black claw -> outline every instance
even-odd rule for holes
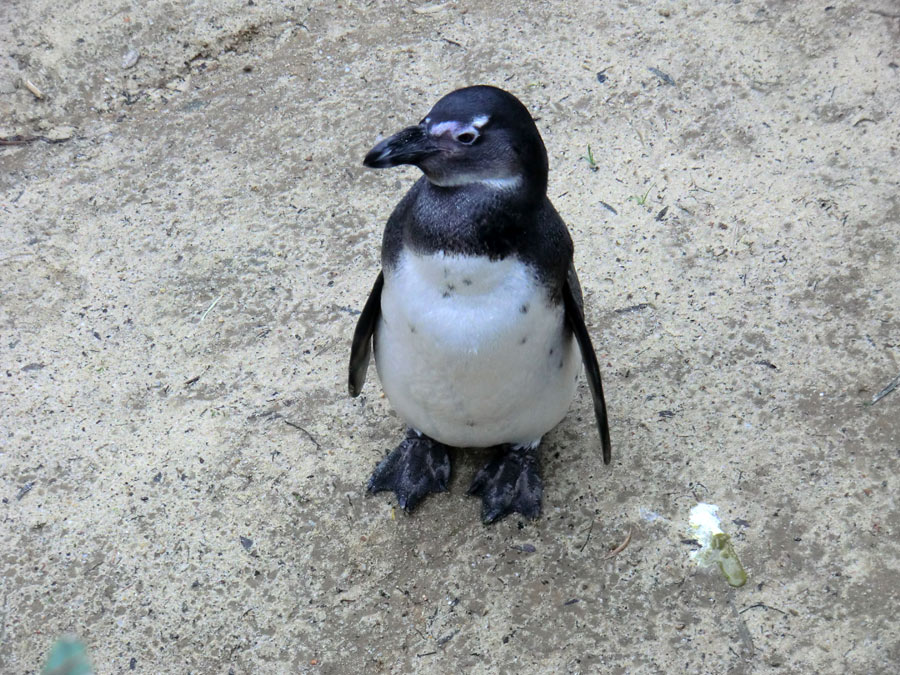
[[[493,459],[477,473],[469,489],[468,494],[482,497],[482,520],[486,525],[514,512],[518,512],[532,520],[540,516],[543,488],[537,451],[518,449],[506,446],[501,454]]]
[[[430,438],[410,432],[405,440],[385,457],[376,467],[368,482],[367,489],[371,493],[391,490],[395,493],[400,507],[410,513],[424,497],[431,493],[443,492],[447,490],[451,469],[450,461],[446,446]]]

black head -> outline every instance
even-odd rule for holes
[[[530,114],[523,104],[510,93],[495,87],[482,85],[459,89],[443,97],[419,124],[405,129],[379,143],[365,157],[364,164],[375,169],[407,164],[418,166],[433,185],[451,187],[479,184],[500,190],[523,192],[535,198],[542,198],[546,192],[548,163],[544,144]]]

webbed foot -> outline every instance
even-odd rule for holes
[[[477,473],[467,493],[482,498],[482,520],[486,525],[514,512],[518,512],[529,518],[534,519],[540,516],[543,490],[537,449],[517,449],[512,446],[503,446],[499,455],[493,459]]]
[[[447,446],[409,429],[406,438],[378,464],[368,482],[367,488],[370,493],[374,493],[390,490],[395,493],[399,506],[410,513],[427,494],[447,491],[451,468]]]

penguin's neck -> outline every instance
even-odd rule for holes
[[[493,259],[504,259],[515,252],[524,230],[532,226],[540,200],[532,200],[526,184],[520,181],[513,185],[496,186],[482,183],[477,183],[448,187],[436,186],[423,177],[419,184],[411,215],[404,233],[404,243],[422,254],[443,253],[476,256],[487,256]]]

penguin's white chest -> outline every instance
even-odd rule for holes
[[[566,329],[562,303],[553,304],[531,269],[515,257],[493,262],[488,258],[438,254],[421,255],[404,250],[395,266],[385,272],[381,317],[375,334],[375,359],[380,381],[392,405],[410,426],[446,444],[459,447],[486,447],[503,443],[533,444],[563,418],[574,394],[581,358],[571,333]]]

